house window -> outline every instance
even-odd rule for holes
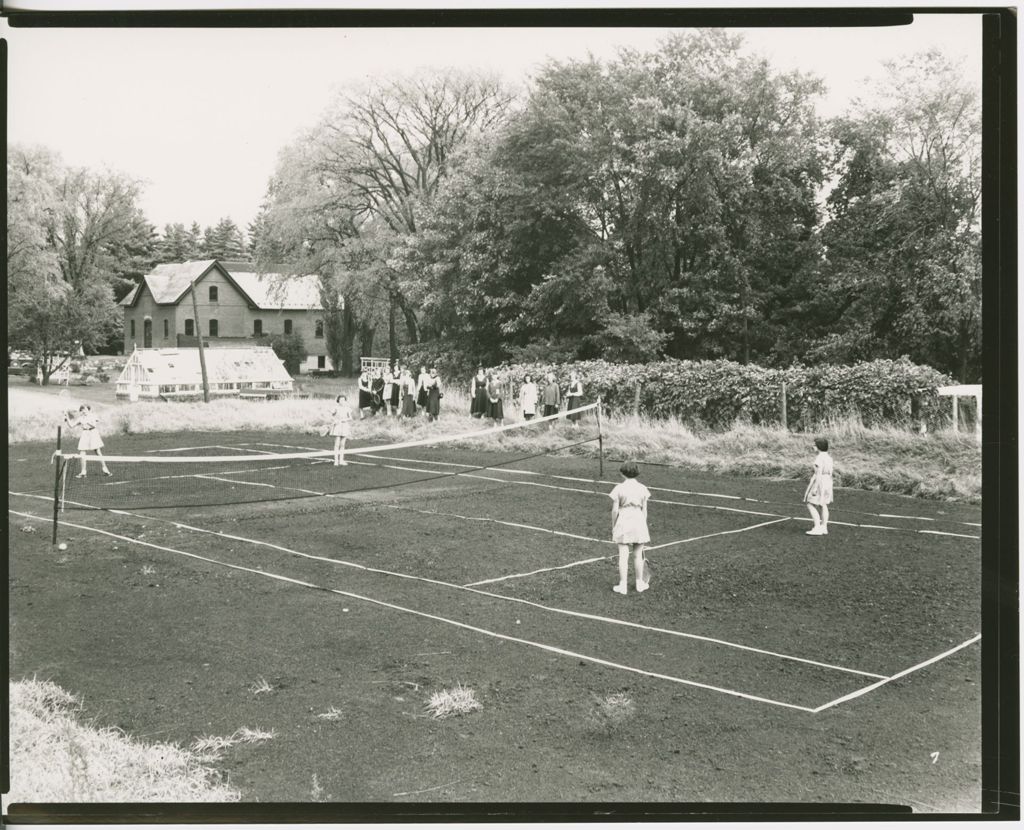
[[[209,286],[209,302],[218,302],[218,286]]]
[[[130,335],[133,339],[136,335],[136,327],[135,320],[131,318],[130,323]]]
[[[256,318],[253,322],[253,336],[261,336],[263,333],[262,325],[262,321]]]
[[[288,335],[292,334],[292,321],[289,319],[284,319],[284,334]]]
[[[317,357],[317,369],[326,369],[326,356],[321,355]]]
[[[219,330],[218,320],[212,318],[209,322],[209,337],[217,337]]]
[[[166,340],[169,336],[169,321],[165,318],[163,321],[163,336]]]
[[[323,320],[317,319],[315,326],[315,337],[320,338],[324,338],[324,325]]]
[[[189,337],[194,336],[194,321],[191,319],[185,319],[185,335]],[[133,324],[133,335],[134,333],[134,322]]]

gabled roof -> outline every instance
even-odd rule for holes
[[[290,383],[291,379],[281,360],[270,347],[224,348],[205,348],[205,360],[209,383],[226,383],[255,381]],[[176,349],[136,349],[130,357],[118,381],[128,383],[133,375],[129,367],[140,367],[151,382],[163,384],[193,384],[202,382],[202,374],[198,348],[180,348]]]
[[[120,302],[123,307],[134,307],[145,284],[157,304],[178,304],[187,293],[193,280],[198,281],[213,268],[218,268],[250,304],[260,309],[286,309],[317,310],[322,308],[319,290],[319,278],[315,275],[290,276],[284,273],[259,273],[251,263],[231,262],[220,262],[214,259],[179,263],[165,263],[157,266]]]
[[[318,310],[323,308],[320,296],[320,281],[317,275],[288,276],[280,273],[266,273],[262,274],[251,271],[231,270],[231,275],[235,281],[253,300],[256,306],[261,309],[285,309]]]

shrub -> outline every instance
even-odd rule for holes
[[[269,345],[274,351],[278,358],[284,362],[285,369],[292,375],[299,374],[303,362],[308,355],[303,339],[300,334],[294,332],[290,334],[276,334],[268,338],[260,339],[260,345]]]
[[[400,363],[413,367],[415,372],[420,366],[435,367],[442,376],[451,378],[464,375],[468,378],[475,370],[477,365],[472,356],[468,355],[461,349],[450,343],[443,341],[429,341],[400,348]]]
[[[659,417],[676,417],[691,424],[716,429],[727,428],[737,421],[761,424],[780,423],[782,382],[786,383],[788,426],[808,430],[837,418],[858,417],[866,426],[883,425],[911,426],[916,420],[937,428],[947,417],[936,387],[951,383],[951,379],[930,367],[918,366],[903,357],[899,360],[879,360],[846,366],[795,367],[774,369],[722,360],[705,361],[666,360],[655,363],[612,363],[600,360],[561,364],[543,361],[499,367],[517,387],[528,372],[536,378],[552,371],[563,388],[567,385],[570,371],[578,371],[590,401],[599,395],[610,409]]]

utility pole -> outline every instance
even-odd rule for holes
[[[195,323],[195,328],[198,339],[199,355],[201,369],[203,390],[203,396],[204,402],[209,402],[209,388],[203,340],[198,312],[195,288],[195,280],[191,280],[191,292]]]

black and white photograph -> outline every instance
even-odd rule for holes
[[[996,350],[1015,366],[1016,340],[993,340],[1001,286],[1017,278],[991,246],[1004,179],[992,174],[1000,127],[1016,128],[992,77],[995,45],[1017,44],[1006,15],[934,8],[769,16],[529,11],[268,17],[0,19],[7,69],[8,772],[3,814],[15,822],[129,805],[254,809],[268,803],[364,821],[481,817],[480,805],[507,804],[509,820],[691,820],[706,805],[864,818],[1019,816],[1018,784],[986,774],[995,731],[1004,775],[1018,759],[1019,735],[989,702],[1019,667],[991,663],[1014,642],[987,638],[1016,611],[1016,536],[990,524],[1002,492],[989,458],[1016,467],[1017,446],[994,447],[1012,385],[987,369]]]

